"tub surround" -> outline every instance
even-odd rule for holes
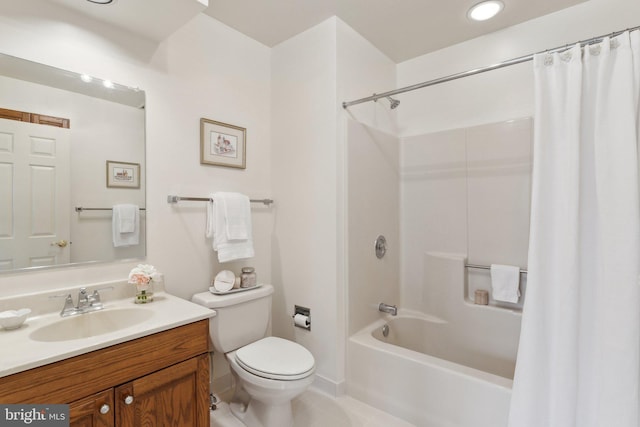
[[[30,336],[37,330],[62,319],[59,314],[64,304],[64,298],[48,298],[52,295],[71,294],[75,305],[79,287],[55,289],[47,292],[24,295],[0,299],[0,311],[12,309],[29,308],[33,311],[21,328],[13,330],[0,329],[0,377],[5,377],[9,375],[129,341],[154,334],[215,316],[215,312],[164,292],[162,284],[158,284],[152,303],[141,305],[134,304],[134,287],[123,281],[105,282],[86,286],[89,292],[112,285],[114,289],[101,291],[101,296],[104,307],[102,311],[74,316],[91,316],[97,313],[101,314],[110,310],[137,309],[150,311],[146,319],[117,330],[85,338],[59,341],[36,341]]]

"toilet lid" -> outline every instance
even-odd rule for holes
[[[246,370],[256,375],[267,378],[282,380],[294,380],[307,377],[313,371],[315,362],[312,354],[304,347],[294,342],[276,337],[267,337],[236,350],[235,358],[239,365]]]

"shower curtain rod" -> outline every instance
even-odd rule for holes
[[[606,37],[615,37],[627,31],[632,31],[640,29],[640,25],[593,38],[571,44],[567,44],[562,46],[532,54],[512,59],[492,65],[450,75],[432,80],[393,90],[359,99],[342,103],[343,108],[362,103],[372,101],[376,101],[381,98],[392,96],[422,88],[431,86],[486,72],[526,62],[532,60],[534,56],[540,53],[552,53],[564,50],[576,44],[580,43],[581,47],[602,41]]]

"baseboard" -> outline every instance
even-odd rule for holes
[[[234,386],[233,382],[233,378],[231,373],[229,373],[213,379],[213,384],[210,385],[210,390],[219,395],[225,395],[232,390]]]
[[[346,381],[335,382],[324,377],[316,374],[313,382],[311,388],[333,397],[340,397],[346,395]],[[210,386],[214,393],[221,395],[225,395],[232,390],[234,386],[232,374],[230,373],[213,379],[213,384]]]
[[[318,391],[319,391],[332,397],[340,397],[345,395],[346,389],[346,382],[344,381],[336,382],[328,379],[320,375],[316,374],[314,381],[311,387]]]

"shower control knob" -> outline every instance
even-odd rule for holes
[[[386,253],[387,247],[387,243],[386,239],[383,235],[379,235],[376,239],[374,243],[374,247],[376,256],[378,259],[382,259]]]

